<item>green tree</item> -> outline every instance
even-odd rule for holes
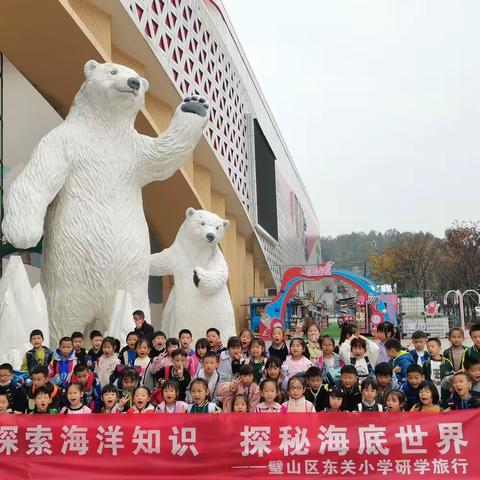
[[[469,289],[478,289],[480,285],[480,222],[455,222],[452,226],[445,231],[445,239],[442,243],[442,252],[440,265],[438,271],[439,283],[443,290],[458,289],[462,290]]]
[[[429,233],[420,232],[414,233],[407,232],[398,235],[394,243],[385,249],[383,253],[371,256],[370,261],[372,265],[372,277],[379,283],[397,283],[398,291],[404,294],[422,295],[427,288],[431,290],[436,283],[436,271],[441,252],[441,241]]]

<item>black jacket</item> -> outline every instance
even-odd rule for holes
[[[284,343],[282,348],[278,349],[273,346],[273,344],[268,348],[269,356],[272,357],[277,357],[280,361],[282,365],[284,361],[285,361],[287,356],[289,355],[289,351],[287,345]]]
[[[15,412],[25,413],[27,409],[27,393],[24,387],[12,380],[9,385],[5,386],[0,386],[0,394],[6,394],[8,399],[10,409]]]
[[[187,368],[184,368],[183,373],[183,377],[180,379],[174,375],[173,370],[173,364],[172,366],[164,367],[160,369],[156,376],[156,380],[164,379],[167,380],[177,380],[179,387],[179,394],[177,400],[184,401],[186,400],[186,391],[190,383],[191,379],[190,373]]]
[[[95,363],[98,359],[103,353],[101,348],[98,352],[95,352],[92,347],[87,353],[88,357],[90,357],[92,364],[96,364]]]
[[[27,351],[25,355],[26,356],[27,368],[30,375],[35,368],[39,365],[37,358],[35,349],[30,349],[32,350]],[[53,358],[53,351],[46,346],[42,346],[45,353],[45,361],[44,366],[48,366]]]
[[[134,330],[137,334],[139,338],[144,338],[152,342],[152,341],[154,337],[154,328],[149,324],[148,324],[145,320],[140,328],[136,327]]]
[[[476,408],[480,408],[480,395],[476,392],[471,392],[469,400],[461,400],[457,393],[453,392],[452,394],[446,402],[446,407],[452,410],[465,409]]]
[[[160,350],[157,350],[153,345],[149,353],[149,357],[152,359],[162,354],[166,351],[166,349],[165,347]]]
[[[90,368],[92,366],[92,362],[91,358],[87,355],[86,349],[82,348],[81,348],[79,353],[75,351],[75,355],[77,360],[77,364],[82,364],[86,365]]]
[[[325,387],[325,385],[321,385],[318,391],[319,392],[315,392],[307,385],[305,392],[305,396],[306,400],[310,401],[315,407],[316,412],[322,412],[327,405],[328,407],[328,387]]]
[[[346,410],[351,412],[356,410],[359,403],[361,403],[362,399],[359,387],[356,383],[352,388],[348,389],[344,386],[340,386],[344,394],[344,397],[342,405],[342,409]]]

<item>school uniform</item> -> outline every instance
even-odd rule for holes
[[[95,352],[93,348],[92,348],[88,350],[87,354],[91,361],[92,365],[92,369],[94,368],[95,364],[96,361],[101,357],[103,353],[101,348],[97,351]],[[118,354],[113,354],[116,355]]]
[[[283,364],[289,354],[289,351],[287,346],[285,342],[283,342],[281,346],[281,347],[278,348],[272,343],[268,349],[268,350],[269,357],[275,357],[280,360],[280,363]]]
[[[412,387],[408,382],[409,381],[406,381],[401,385],[400,390],[404,392],[406,397],[406,402],[405,409],[406,411],[410,410],[413,406],[415,404],[419,402],[419,393],[420,389],[418,387],[416,388]]]
[[[49,366],[49,378],[55,383],[59,386],[64,389],[68,386],[71,376],[72,376],[74,367],[77,365],[77,360],[74,349],[68,357],[64,357],[59,349],[57,349],[54,354],[52,361]]]
[[[446,358],[452,363],[455,372],[459,371],[463,369],[463,362],[465,353],[468,348],[462,345],[463,346],[457,347],[452,346],[444,350],[443,355]]]
[[[86,349],[82,348],[78,351],[78,352],[74,350],[77,361],[77,364],[82,364],[86,365],[90,367],[92,364],[91,359],[88,355]]]
[[[409,351],[409,352],[412,357],[414,361],[417,365],[422,366],[426,360],[430,358],[430,356],[427,351],[423,351],[419,352],[417,350],[413,349]]]
[[[480,408],[480,394],[472,391],[467,399],[461,399],[457,393],[453,392],[452,394],[446,402],[446,407],[452,410],[468,409],[475,408]]]
[[[319,389],[315,392],[308,384],[305,390],[305,396],[306,400],[310,401],[314,406],[316,411],[318,412],[322,411],[326,404],[328,399],[328,391],[324,385],[320,385]]]
[[[261,361],[256,361],[252,358],[249,359],[248,364],[252,366],[253,370],[254,380],[257,384],[259,384],[262,378],[264,370],[265,364],[265,360],[263,357],[259,360]]]
[[[344,395],[344,397],[342,405],[342,409],[348,411],[355,411],[356,407],[362,401],[360,390],[358,384],[354,384],[352,388],[346,388],[342,384],[341,389]]]
[[[380,412],[384,411],[383,406],[383,405],[376,401],[370,404],[368,403],[364,400],[357,405],[357,411],[360,412]]]
[[[222,411],[221,410],[216,404],[211,402],[205,401],[202,405],[190,404],[189,404],[187,409],[187,413],[219,413]]]

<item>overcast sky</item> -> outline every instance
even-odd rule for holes
[[[223,0],[225,6],[316,209],[322,235],[333,235],[362,230],[425,230],[440,235],[455,220],[480,220],[480,28],[480,0],[248,0]]]

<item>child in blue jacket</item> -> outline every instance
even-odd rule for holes
[[[407,376],[407,370],[410,365],[414,365],[415,363],[412,357],[408,351],[403,348],[399,340],[392,338],[385,342],[385,347],[387,354],[391,360],[393,371],[396,375],[397,379],[400,384],[404,382]]]

